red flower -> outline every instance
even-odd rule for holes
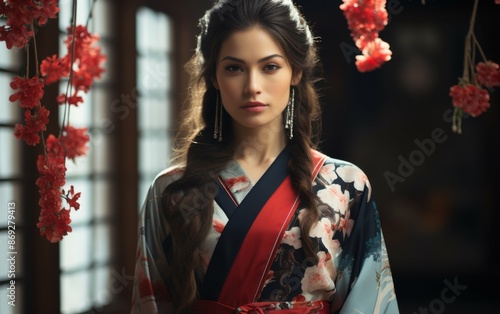
[[[73,161],[76,157],[85,155],[88,149],[87,144],[89,140],[88,134],[86,134],[88,128],[76,128],[69,126],[64,128],[62,135],[59,139],[53,135],[49,135],[46,142],[47,152],[50,155],[71,158]]]
[[[38,134],[30,129],[21,124],[16,124],[14,130],[14,135],[16,139],[25,141],[27,145],[33,146],[37,145],[40,141],[40,138]]]
[[[89,137],[87,133],[87,128],[76,128],[69,126],[63,130],[63,134],[60,140],[61,143],[64,148],[67,158],[73,159],[79,156],[82,156],[86,154],[88,149],[87,144],[89,141]]]
[[[33,24],[41,25],[46,24],[49,18],[55,18],[57,13],[59,12],[58,1],[56,0],[41,0],[37,1],[25,0],[19,0],[15,1],[0,1],[0,15],[3,15],[7,17],[7,21],[6,25],[0,27],[0,41],[6,41],[7,48],[10,49],[14,46],[20,48],[24,47],[29,41],[34,33],[31,26]]]
[[[67,56],[58,60],[56,53],[50,57],[45,58],[41,63],[40,68],[40,72],[45,78],[45,82],[47,85],[57,81],[64,77],[68,76],[70,71],[69,60]]]
[[[43,91],[44,84],[42,80],[35,76],[36,77],[28,78],[24,79],[20,77],[15,77],[10,84],[10,87],[15,90],[20,90],[9,97],[9,99],[12,102],[19,100],[19,105],[23,108],[27,108],[32,109],[40,104],[40,101],[44,94],[44,89]]]
[[[98,41],[99,36],[89,33],[86,27],[81,25],[77,25],[75,31],[74,56],[75,60],[73,68],[74,70],[72,84],[77,90],[81,90],[88,92],[95,79],[99,78],[105,69],[99,66],[105,61],[106,57],[101,53],[100,48],[92,46]],[[68,36],[65,42],[68,50],[72,49],[73,43],[73,27],[67,28]]]
[[[25,28],[27,27],[16,28],[6,25],[0,27],[0,41],[5,41],[7,49],[11,49],[12,47],[23,48],[29,41],[31,37],[35,33],[30,29]]]
[[[49,18],[56,18],[57,13],[59,12],[58,1],[56,0],[41,0],[41,6],[38,13],[38,25],[41,25],[46,24]]]
[[[388,14],[385,8],[386,0],[343,0],[343,4],[339,8],[343,11],[348,23],[348,27],[351,31],[351,35],[355,42],[357,47],[362,50],[364,55],[356,56],[356,66],[360,72],[370,71],[380,67],[384,63],[390,60],[392,53],[389,49],[389,45],[378,38],[379,32],[384,28],[388,21]]]
[[[38,170],[41,175],[42,176],[37,179],[36,183],[38,187],[45,190],[50,189],[54,187],[62,187],[66,182],[65,174],[67,169],[64,163],[64,158],[60,156],[54,156],[49,154],[47,157],[44,155],[38,155],[37,166]],[[58,194],[61,195],[61,193]]]
[[[70,190],[65,194],[64,189],[62,192],[71,210],[71,208],[74,208],[76,210],[78,210],[80,206],[81,205],[77,202],[81,195],[81,192],[75,193],[74,191],[74,187],[73,184],[70,188]]]
[[[461,109],[475,118],[490,107],[489,101],[490,97],[487,91],[477,86],[470,84],[465,85],[455,85],[450,88],[450,95],[452,98],[452,102],[454,106]]]
[[[49,122],[48,117],[50,113],[44,106],[40,106],[34,116],[29,109],[25,110],[24,114],[25,120],[25,125],[17,124],[15,126],[14,136],[18,139],[24,140],[28,145],[35,145],[40,142],[40,138],[38,133],[46,130],[46,124]]]
[[[67,234],[73,230],[70,225],[71,221],[69,213],[71,212],[64,208],[58,211],[54,211],[42,210],[37,226],[40,230],[41,236],[45,235],[48,240],[53,243],[60,241]]]
[[[365,72],[373,70],[380,67],[384,63],[391,59],[392,53],[389,48],[389,44],[383,41],[379,38],[376,38],[374,41],[367,43],[362,51],[363,55],[356,56],[356,66],[360,72]]]
[[[83,103],[83,98],[80,96],[78,96],[78,90],[76,90],[74,95],[68,97],[64,94],[59,95],[56,99],[58,103],[62,105],[66,104],[66,102],[70,105],[78,106],[81,103]]]
[[[38,170],[41,175],[37,180],[36,183],[39,188],[40,198],[39,204],[42,208],[37,226],[40,230],[40,234],[46,236],[49,241],[54,242],[60,241],[66,234],[72,230],[69,225],[71,221],[69,214],[71,209],[61,208],[62,201],[61,196],[64,195],[61,191],[61,187],[66,183],[65,174],[66,172],[65,161],[63,157],[48,153],[47,155],[38,155],[37,166]],[[74,203],[79,198],[75,195],[70,199]]]
[[[500,76],[499,65],[491,61],[485,62],[479,62],[476,66],[476,77],[478,82],[484,86],[489,87],[500,86]]]
[[[82,68],[79,70],[74,71],[73,76],[72,84],[78,92],[78,90],[86,91],[87,93],[93,83],[94,78],[92,76],[90,72],[86,71],[85,72],[85,68]]]
[[[363,36],[369,41],[371,41],[378,37],[378,33],[384,28],[388,21],[388,14],[385,8],[386,0],[343,0],[343,4],[339,8],[344,11],[344,14],[348,22],[348,27],[354,40],[355,40]]]

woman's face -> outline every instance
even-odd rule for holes
[[[235,126],[250,129],[260,128],[266,126],[279,127],[278,124],[282,124],[282,113],[286,107],[290,96],[290,86],[297,84],[300,79],[300,74],[292,78],[292,69],[283,51],[274,39],[265,31],[258,27],[254,27],[247,30],[235,32],[223,42],[217,61],[214,85],[220,92],[223,106],[232,118]]]

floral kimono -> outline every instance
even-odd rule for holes
[[[308,258],[302,248],[300,222],[305,212],[291,186],[287,166],[289,152],[286,147],[257,183],[252,182],[239,164],[233,159],[215,181],[219,188],[214,202],[213,227],[202,246],[203,262],[196,271],[199,299],[195,305],[195,313],[284,313],[399,313],[386,249],[376,206],[371,197],[371,188],[366,175],[353,164],[328,157],[313,150],[313,191],[318,197],[319,220],[311,229],[309,235],[316,249],[317,259]],[[161,195],[166,186],[183,175],[180,168],[170,168],[159,174],[152,184],[141,212],[131,313],[173,313],[169,288],[169,261],[166,257],[170,244],[169,228],[161,206]]]

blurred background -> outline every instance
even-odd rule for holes
[[[500,149],[498,144],[500,89],[491,89],[491,107],[480,117],[463,119],[463,135],[451,131],[452,106],[448,88],[457,83],[463,71],[464,44],[474,0],[440,0],[388,0],[389,23],[379,36],[391,45],[393,59],[373,72],[359,73],[354,65],[356,50],[337,0],[296,0],[319,40],[324,80],[320,82],[324,126],[320,149],[330,156],[354,162],[368,174],[379,209],[401,313],[500,313],[500,304],[495,287],[500,278],[494,257],[498,248],[499,193],[495,191],[498,187]],[[52,244],[40,236],[36,224],[39,216],[36,161],[38,150],[15,140],[12,134],[14,124],[22,120],[22,110],[8,102],[10,78],[23,74],[25,56],[22,50],[7,50],[4,43],[0,43],[0,144],[0,313],[66,313],[129,313],[135,259],[137,216],[150,182],[158,172],[168,166],[171,144],[186,95],[187,77],[183,67],[195,50],[198,18],[214,3],[208,0],[165,1],[161,0],[82,1],[78,3],[78,24],[85,24],[92,6],[94,12],[88,28],[100,35],[102,48],[107,57],[105,74],[91,90],[80,107],[71,109],[71,123],[78,127],[88,127],[91,135],[89,154],[68,165],[68,184],[82,192],[81,210],[72,213],[72,232],[58,244]],[[486,57],[499,63],[500,6],[492,0],[480,0],[475,31]],[[60,0],[60,16],[37,31],[39,57],[66,53],[62,41],[71,16],[71,0]],[[16,242],[15,285],[16,307],[8,305],[10,291],[9,264],[7,252],[7,212],[15,203]],[[62,113],[54,100],[64,86],[47,86],[43,102],[52,111],[49,132],[56,132]],[[403,161],[412,161],[413,167],[405,170]],[[421,148],[420,142],[430,143],[427,152]]]

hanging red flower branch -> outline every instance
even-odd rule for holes
[[[343,4],[339,8],[343,11],[348,23],[348,27],[351,32],[351,35],[357,47],[362,51],[362,55],[356,56],[356,63],[357,69],[361,72],[371,71],[378,68],[383,64],[391,59],[392,53],[389,44],[379,38],[379,32],[382,31],[388,22],[388,14],[386,8],[386,0],[343,0]]]
[[[458,83],[450,88],[450,95],[452,99],[452,103],[454,107],[453,123],[452,128],[453,132],[461,134],[462,117],[464,112],[475,118],[487,110],[490,106],[490,95],[488,89],[496,86],[500,86],[500,73],[498,64],[487,59],[474,33],[474,27],[479,0],[475,0],[474,4],[468,32],[465,39],[464,64],[463,74]],[[474,67],[477,52],[478,50],[483,60]],[[500,4],[500,0],[495,0],[495,4]]]
[[[63,188],[66,183],[66,158],[75,162],[75,158],[86,154],[89,138],[86,128],[73,128],[69,122],[71,104],[77,106],[83,103],[82,94],[88,92],[95,80],[101,76],[104,70],[101,66],[105,59],[99,48],[95,45],[99,39],[97,35],[89,33],[86,26],[76,26],[74,22],[68,29],[68,37],[64,42],[69,53],[60,58],[54,55],[45,58],[38,69],[38,57],[36,53],[36,42],[34,27],[45,24],[49,18],[55,18],[59,11],[58,2],[54,0],[44,0],[38,1],[23,0],[0,2],[0,14],[7,16],[7,24],[0,27],[0,40],[5,41],[8,49],[15,47],[28,49],[29,42],[33,40],[35,51],[35,75],[31,77],[14,77],[10,85],[15,92],[8,98],[12,102],[17,101],[20,107],[24,109],[24,124],[15,124],[14,134],[16,138],[34,146],[42,142],[44,153],[38,156],[37,166],[40,176],[36,181],[40,196],[39,204],[41,209],[37,226],[40,230],[40,234],[52,242],[58,242],[71,231],[70,211],[80,209],[78,201],[82,193],[76,193],[72,185],[67,193]],[[45,139],[44,132],[49,121],[50,111],[40,103],[44,95],[44,86],[63,80],[68,79],[67,91],[56,98],[57,102],[65,107],[61,130],[57,137],[51,133]],[[26,73],[30,73],[28,60]],[[77,1],[73,1],[74,7]]]

